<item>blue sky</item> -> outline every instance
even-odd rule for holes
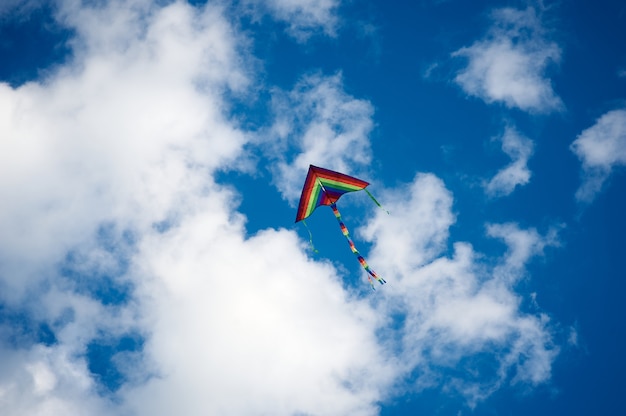
[[[624,319],[626,204],[626,6],[620,1],[580,2],[455,1],[379,2],[367,0],[241,0],[230,2],[131,0],[8,0],[0,7],[0,413],[15,415],[73,414],[88,415],[414,415],[567,415],[618,414],[623,410],[626,333]],[[338,206],[358,248],[388,284],[372,291],[328,208],[321,207],[307,220],[318,254],[310,249],[307,229],[292,221],[309,163],[361,177],[389,213],[377,208],[363,191],[343,196]]]

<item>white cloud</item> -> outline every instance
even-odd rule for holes
[[[241,216],[235,213],[235,194],[213,182],[213,172],[242,154],[247,135],[225,116],[229,103],[223,99],[225,91],[241,91],[247,84],[245,49],[218,7],[198,10],[179,2],[161,8],[147,1],[113,2],[88,6],[71,2],[62,4],[61,19],[77,31],[75,60],[48,78],[16,89],[0,84],[0,170],[0,198],[5,201],[0,218],[0,276],[3,304],[53,328],[55,341],[44,348],[34,336],[15,347],[2,345],[3,359],[11,363],[0,377],[0,413],[7,414],[194,414],[373,414],[393,373],[384,361],[374,333],[381,321],[364,300],[355,299],[343,289],[336,271],[328,264],[307,260],[293,232],[268,230],[246,241]],[[116,339],[131,332],[146,336],[143,350],[111,357],[128,379],[111,402],[90,370],[85,356],[89,343]],[[357,100],[343,102],[338,77],[316,83],[317,103],[329,103],[320,118],[323,125],[330,110],[351,113],[351,106],[370,108]],[[115,284],[131,284],[130,300],[122,305],[107,305],[83,287],[111,272]],[[347,114],[336,123],[348,125]]]
[[[579,346],[579,336],[577,328],[575,326],[571,326],[569,329],[568,343],[570,346],[577,347]]]
[[[457,389],[473,402],[490,393],[503,381],[535,383],[547,380],[556,349],[551,346],[548,318],[523,313],[513,284],[524,275],[526,263],[552,242],[548,236],[510,224],[489,226],[490,236],[504,239],[509,249],[502,259],[484,259],[467,243],[455,242],[448,257],[449,229],[453,222],[452,195],[435,175],[419,174],[412,183],[384,194],[393,215],[375,216],[362,233],[373,242],[372,266],[391,281],[377,297],[361,298],[343,286],[341,274],[328,262],[310,260],[293,231],[266,229],[246,239],[245,218],[237,211],[235,191],[214,182],[214,173],[241,156],[253,137],[226,116],[229,106],[226,93],[245,94],[251,82],[246,44],[218,7],[194,8],[180,1],[161,7],[147,0],[98,2],[87,5],[69,0],[61,4],[61,20],[76,30],[73,60],[46,79],[14,88],[0,83],[0,275],[2,312],[10,311],[51,328],[55,340],[44,343],[37,334],[3,324],[0,330],[9,334],[0,341],[0,413],[16,415],[79,414],[83,415],[236,414],[336,414],[373,415],[404,376],[416,369],[421,387],[436,384]],[[325,160],[338,170],[365,168],[370,159],[368,135],[372,128],[372,104],[345,93],[340,76],[307,76],[291,92],[275,94],[277,120],[272,127],[276,143],[264,143],[276,152],[271,159],[290,183],[300,185],[307,165]],[[108,392],[89,366],[88,347],[99,342],[113,343],[130,334],[142,337],[142,347],[111,356],[111,367],[126,377],[118,392]],[[127,301],[110,304],[91,289],[111,284],[130,286]],[[476,357],[494,361],[497,367],[486,383]],[[446,379],[445,370],[458,366],[476,377]],[[399,331],[390,326],[387,318],[398,312],[407,316]],[[281,189],[289,199],[300,190]],[[296,151],[294,159],[282,154]]]
[[[448,256],[447,237],[449,228],[454,220],[451,210],[452,198],[442,181],[429,174],[418,174],[410,186],[399,188],[384,196],[387,201],[400,201],[397,206],[391,203],[392,217],[380,212],[366,227],[363,235],[374,244],[368,260],[373,268],[390,282],[383,292],[386,297],[384,308],[389,316],[405,315],[401,331],[389,336],[394,338],[407,373],[420,374],[415,382],[418,388],[441,387],[458,391],[473,405],[486,397],[506,382],[537,384],[550,378],[552,363],[558,351],[552,343],[548,316],[527,314],[520,308],[521,298],[515,292],[515,285],[525,274],[525,266],[533,257],[542,253],[545,247],[557,244],[556,231],[552,230],[543,236],[533,229],[525,230],[512,223],[488,225],[488,236],[504,240],[508,250],[500,260],[477,254],[467,242],[455,242]],[[465,377],[447,373],[453,369],[464,373]]]
[[[259,1],[247,0],[243,2],[257,14],[270,14],[275,20],[284,22],[287,26],[287,33],[302,42],[307,40],[311,35],[320,31],[326,35],[331,36],[335,36],[339,20],[337,14],[337,10],[341,0],[263,0]]]
[[[454,52],[453,56],[466,57],[469,64],[456,75],[455,80],[467,94],[478,97],[489,103],[500,102],[511,108],[518,108],[525,111],[536,112],[548,112],[561,109],[563,105],[561,100],[554,92],[550,81],[545,75],[547,67],[552,63],[559,63],[561,50],[557,44],[547,39],[546,30],[533,8],[522,10],[505,8],[495,10],[492,14],[493,24],[486,38]]]
[[[364,300],[352,299],[344,292],[333,268],[327,264],[316,264],[307,259],[292,232],[267,230],[244,242],[241,224],[225,222],[223,208],[207,206],[175,230],[146,240],[137,263],[148,270],[140,272],[155,277],[141,284],[139,292],[144,304],[144,318],[151,323],[151,336],[147,348],[147,358],[159,364],[158,370],[165,375],[129,391],[126,396],[130,407],[142,414],[167,415],[178,412],[190,415],[217,414],[251,414],[262,413],[285,415],[301,412],[308,414],[375,414],[377,402],[392,373],[378,357],[383,355],[374,335],[380,321]]]
[[[415,181],[381,197],[385,202],[385,208],[394,214],[378,216],[366,229],[363,233],[368,240],[386,242],[396,239],[405,244],[377,244],[376,251],[389,265],[387,272],[392,273],[389,279],[394,280],[431,261],[444,250],[447,243],[449,227],[454,223],[455,217],[452,211],[452,195],[445,187],[440,179],[433,175],[421,174],[416,177]]]
[[[508,250],[504,258],[504,263],[495,268],[494,272],[500,278],[515,283],[528,260],[534,256],[542,254],[546,246],[558,246],[559,244],[557,236],[558,228],[552,228],[545,236],[541,236],[535,229],[521,230],[515,223],[507,223],[505,224],[489,224],[487,227],[487,235],[491,237],[498,238],[502,240],[507,244]]]
[[[0,19],[5,19],[9,18],[14,19],[20,19],[24,17],[29,15],[32,11],[37,9],[43,6],[47,2],[44,0],[5,0],[0,3]]]
[[[126,1],[124,7],[117,5],[104,9],[82,9],[66,16],[67,21],[75,20],[84,57],[42,84],[31,83],[14,90],[6,85],[0,85],[1,135],[0,151],[4,157],[0,169],[0,194],[5,201],[0,226],[3,235],[13,237],[0,242],[4,267],[10,268],[11,283],[21,286],[26,273],[45,275],[44,268],[70,248],[89,239],[101,222],[122,220],[121,229],[131,225],[147,226],[185,209],[186,193],[204,186],[201,169],[213,169],[236,155],[243,142],[242,134],[226,124],[222,111],[226,106],[217,94],[203,92],[204,86],[219,89],[239,86],[245,79],[235,57],[236,37],[214,8],[198,15],[189,7],[177,3],[154,14]],[[144,31],[144,38],[136,39],[137,31]],[[127,19],[114,19],[116,11]],[[142,28],[145,23],[140,17],[149,19],[150,25]],[[107,20],[116,20],[116,25],[110,26]],[[108,15],[98,24],[100,14]]]
[[[368,136],[374,125],[372,118],[374,110],[369,101],[355,98],[344,91],[341,73],[328,77],[316,74],[305,76],[290,92],[276,91],[273,98],[273,110],[276,118],[272,127],[266,134],[266,145],[273,157],[279,159],[275,173],[276,183],[284,197],[294,202],[300,194],[303,181],[309,166],[311,164],[355,175],[371,161],[371,150]],[[294,155],[284,160],[288,149]]]
[[[36,346],[27,350],[19,350],[0,348],[0,363],[3,369],[0,379],[0,412],[17,416],[38,415],[73,414],[95,415],[100,414],[111,414],[107,404],[95,394],[95,387],[93,382],[87,374],[84,360],[73,357],[62,347],[51,348],[40,346]]]
[[[580,201],[591,202],[601,190],[604,183],[609,177],[615,167],[626,165],[626,109],[616,109],[608,112],[601,116],[593,126],[583,131],[572,144],[570,148],[582,162],[582,183],[576,193],[576,198]]]
[[[512,127],[507,127],[503,135],[500,139],[502,143],[502,150],[513,160],[510,164],[498,171],[494,177],[485,184],[485,192],[491,196],[505,196],[511,194],[517,185],[525,185],[530,181],[531,173],[527,165],[528,160],[532,154],[533,150],[533,142],[529,139],[523,136]]]

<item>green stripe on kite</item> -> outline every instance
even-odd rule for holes
[[[370,184],[360,179],[345,174],[322,168],[310,165],[303,189],[299,204],[296,219],[296,223],[306,218],[318,207],[322,205],[330,205],[338,200],[344,193],[362,190]],[[326,187],[326,192],[321,188]]]

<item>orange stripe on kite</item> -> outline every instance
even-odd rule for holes
[[[303,188],[297,212],[296,223],[306,218],[319,206],[324,205],[330,205],[336,202],[344,193],[362,190],[370,184],[360,179],[341,173],[326,169],[310,165]]]

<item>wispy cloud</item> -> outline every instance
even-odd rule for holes
[[[328,36],[335,36],[339,21],[337,10],[340,4],[340,0],[263,0],[259,1],[243,0],[243,2],[252,12],[260,17],[264,14],[268,14],[278,21],[284,22],[287,26],[287,33],[299,41],[304,42],[311,36],[317,33],[322,33]]]
[[[494,197],[510,195],[518,185],[525,185],[530,181],[531,173],[527,165],[528,160],[532,154],[533,150],[533,142],[529,139],[523,136],[513,127],[507,126],[504,133],[500,139],[502,143],[502,150],[512,159],[511,163],[497,172],[495,176],[484,185],[487,195]]]
[[[582,163],[582,182],[576,193],[576,199],[583,202],[591,202],[601,190],[603,185],[615,167],[626,165],[626,109],[616,109],[608,112],[601,116],[593,126],[583,131],[572,144],[570,148],[578,157]]]
[[[302,181],[306,174],[309,164],[322,165],[328,168],[355,174],[369,163],[371,159],[369,135],[374,126],[373,117],[373,105],[368,101],[354,97],[344,91],[342,75],[323,76],[319,74],[304,76],[291,91],[275,90],[272,102],[275,121],[267,134],[265,145],[273,156],[278,159],[276,171],[276,181],[283,196],[292,201],[296,200],[301,190]]]
[[[20,19],[28,15],[33,11],[38,9],[42,7],[46,4],[46,0],[4,0],[0,5],[0,20],[8,18],[15,19],[15,18]]]
[[[454,52],[453,56],[466,58],[469,64],[457,74],[454,80],[467,94],[478,97],[489,103],[500,102],[509,107],[532,112],[549,112],[562,109],[563,103],[553,90],[550,79],[546,77],[546,70],[550,64],[559,63],[561,51],[558,45],[547,38],[548,33],[534,9],[530,7],[524,10],[509,8],[498,9],[492,12],[493,24],[484,39]]]

